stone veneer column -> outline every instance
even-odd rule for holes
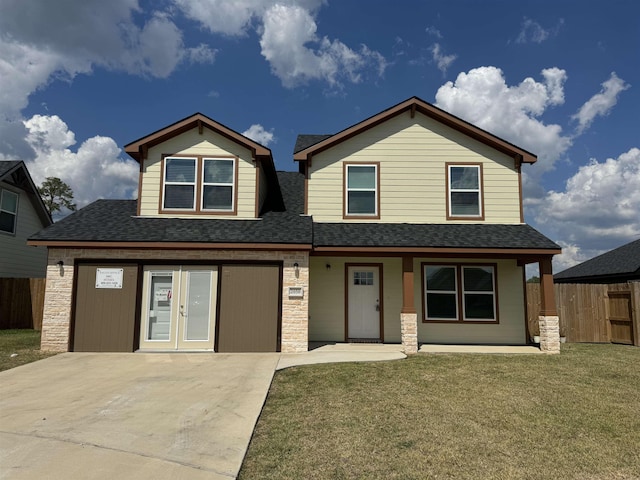
[[[73,293],[74,259],[68,255],[67,250],[49,248],[43,316],[41,339],[41,350],[67,352],[69,347],[69,337],[72,297]],[[63,267],[58,265],[58,261],[64,261]]]
[[[545,353],[555,354],[560,352],[559,318],[558,316],[539,316],[540,346],[540,350]]]
[[[417,313],[401,313],[401,339],[404,353],[409,354],[413,354],[418,352],[417,327]]]
[[[307,252],[298,252],[290,254],[286,254],[284,260],[283,275],[282,310],[281,345],[281,353],[296,353],[308,351],[309,289],[309,257]],[[289,287],[303,287],[303,298],[289,298]],[[297,273],[295,266],[296,262],[298,264]]]

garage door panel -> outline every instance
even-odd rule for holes
[[[73,351],[107,352],[132,352],[134,347],[136,301],[138,270],[136,265],[101,266],[84,264],[78,266],[74,326]],[[96,288],[96,274],[98,268],[122,268],[122,288]]]
[[[220,312],[218,326],[218,352],[272,352],[279,351],[280,343],[279,335],[280,323],[280,267],[276,265],[224,265],[222,269],[221,279]]]

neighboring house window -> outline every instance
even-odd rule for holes
[[[162,211],[191,211],[197,213],[235,213],[236,160],[232,158],[211,158],[196,156],[198,157],[164,157],[164,181]]]
[[[471,165],[447,164],[447,179],[448,189],[447,208],[448,218],[453,219],[483,219],[482,191],[482,172],[481,165]]]
[[[379,204],[378,193],[378,187],[379,183],[378,174],[379,164],[345,164],[345,216],[358,217],[370,217],[379,218],[378,208]]]
[[[492,265],[445,265],[423,264],[424,321],[467,322],[498,323],[497,306],[496,279],[496,267]]]
[[[166,158],[164,166],[164,196],[163,209],[190,210],[195,210],[196,180],[196,158]]]
[[[203,181],[202,210],[233,210],[234,186],[234,160],[230,159],[215,159],[205,158],[203,161]]]
[[[0,231],[13,234],[15,233],[18,208],[18,195],[15,193],[4,189],[0,189]]]

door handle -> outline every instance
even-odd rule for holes
[[[184,309],[184,305],[180,305],[180,312],[179,310],[180,315],[184,317],[185,316]]]
[[[378,311],[379,313],[380,309],[379,300],[378,298],[376,301],[376,311]]]

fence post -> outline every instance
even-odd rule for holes
[[[632,323],[633,335],[633,341],[634,345],[640,347],[640,281],[629,281],[628,283],[631,294],[631,319]]]

